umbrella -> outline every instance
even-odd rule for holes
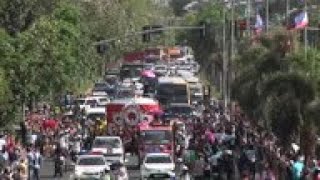
[[[150,70],[145,70],[141,72],[141,76],[147,77],[150,78],[155,78],[156,76],[154,72]]]

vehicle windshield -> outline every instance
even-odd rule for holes
[[[188,106],[174,106],[169,108],[165,111],[168,113],[174,114],[178,114],[191,115],[192,113],[192,108]]]
[[[191,94],[200,93],[201,93],[202,89],[199,87],[190,87],[190,90]]]
[[[121,90],[120,89],[117,95],[117,97],[121,98],[130,97],[132,96],[132,90],[130,89],[123,90],[125,89]]]
[[[88,158],[80,158],[79,163],[78,161],[78,165],[83,165],[87,166],[88,164],[88,166],[93,165],[105,165],[105,162],[102,158],[98,157],[92,157]]]
[[[164,66],[156,66],[155,69],[158,70],[166,70],[166,67]]]
[[[143,131],[141,134],[141,138],[145,144],[167,144],[171,142],[171,132],[168,130],[149,130],[147,131]]]
[[[108,99],[106,98],[100,98],[99,102],[100,100],[100,103],[107,103],[108,101]]]
[[[110,85],[113,85],[117,83],[117,77],[109,77],[108,79],[107,77],[105,81]]]
[[[83,99],[77,99],[76,101],[75,99],[75,104],[81,104],[79,105],[85,104],[85,100]]]
[[[94,140],[93,144],[93,148],[120,148],[120,144],[121,144],[119,139],[115,138],[98,138]]]
[[[106,87],[106,84],[104,83],[97,83],[94,85],[94,89],[98,88],[96,89],[102,89]]]
[[[142,69],[143,69],[143,65],[139,65],[141,64],[137,65],[123,65],[120,71],[120,75],[122,78],[122,79],[126,78],[139,77]]]
[[[87,105],[94,106],[98,103],[97,102],[96,100],[87,100],[86,103]]]
[[[147,156],[145,163],[150,163],[154,164],[155,163],[170,163],[172,162],[170,156],[149,156],[148,158]]]
[[[103,113],[91,113],[87,115],[87,119],[89,119],[95,121],[99,119],[101,120],[105,119],[105,114]]]
[[[159,95],[168,95],[172,96],[173,95],[186,96],[187,94],[187,86],[185,85],[168,84],[167,84],[163,84],[159,85],[157,90]]]
[[[183,57],[183,55],[181,54],[172,54],[171,53],[170,58],[174,58],[174,59]]]

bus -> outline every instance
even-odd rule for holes
[[[159,102],[164,105],[168,105],[172,103],[183,103],[190,104],[190,91],[188,85],[188,84],[184,79],[180,77],[167,76],[165,77],[160,77],[158,78],[158,82],[156,86],[156,96]]]
[[[186,82],[187,81],[190,91],[190,99],[191,103],[195,102],[199,102],[203,101],[203,85],[200,81],[198,77],[193,76],[191,77],[185,78]]]

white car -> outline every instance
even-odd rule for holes
[[[110,167],[105,158],[103,155],[82,155],[80,156],[79,156],[77,161],[75,165],[74,179],[78,180],[83,179],[88,179],[90,178],[99,179],[104,176],[110,176]]]
[[[141,166],[141,179],[156,178],[162,178],[166,179],[171,177],[175,177],[175,171],[174,173],[175,165],[172,158],[170,154],[166,153],[147,153],[145,157]]]
[[[94,139],[91,151],[94,152],[98,153],[102,153],[105,157],[108,162],[119,162],[124,163],[125,156],[124,155],[124,150],[123,143],[120,137],[118,136],[98,136]]]

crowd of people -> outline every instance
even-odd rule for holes
[[[187,118],[185,121],[186,127],[186,134],[183,136],[187,143],[181,143],[181,153],[177,153],[178,165],[180,162],[182,168],[177,176],[181,179],[184,177],[191,177],[195,179],[244,179],[275,180],[277,179],[292,180],[308,179],[316,180],[320,179],[319,172],[319,163],[315,160],[311,163],[306,163],[304,156],[300,153],[298,149],[292,148],[289,152],[284,151],[278,146],[276,137],[271,133],[264,130],[263,128],[255,126],[244,114],[226,109],[216,102],[205,108],[201,117],[191,120]],[[83,129],[81,125],[81,121],[74,121],[68,118],[60,119],[51,119],[46,110],[29,116],[21,130],[28,132],[26,137],[19,137],[12,134],[5,134],[6,144],[1,150],[0,163],[1,174],[0,179],[9,180],[40,179],[40,172],[43,157],[55,159],[55,176],[62,176],[63,174],[64,157],[69,156],[71,159],[73,154],[78,154],[86,145],[86,141],[83,137],[90,138],[90,134],[84,135]]]
[[[25,180],[29,179],[40,180],[40,171],[42,167],[43,158],[53,158],[55,161],[55,176],[59,175],[62,176],[63,172],[61,159],[59,159],[62,155],[65,156],[70,153],[64,150],[69,150],[70,142],[66,142],[69,138],[65,136],[72,136],[78,134],[80,129],[78,121],[73,121],[66,119],[61,119],[60,112],[55,108],[50,108],[47,104],[35,111],[26,113],[26,121],[21,123],[19,132],[4,133],[3,137],[6,142],[1,151],[0,162],[1,180]]]
[[[265,131],[263,128],[255,126],[243,113],[231,111],[222,107],[218,102],[205,109],[202,118],[197,119],[193,122],[187,124],[187,130],[189,138],[188,146],[181,157],[188,172],[195,179],[246,179],[250,180],[254,179],[261,180],[274,180],[278,179],[282,180],[297,180],[308,179],[316,180],[320,179],[319,172],[319,164],[314,159],[313,164],[307,164],[303,154],[295,147],[288,151],[283,151],[279,145],[276,137],[272,133]]]

